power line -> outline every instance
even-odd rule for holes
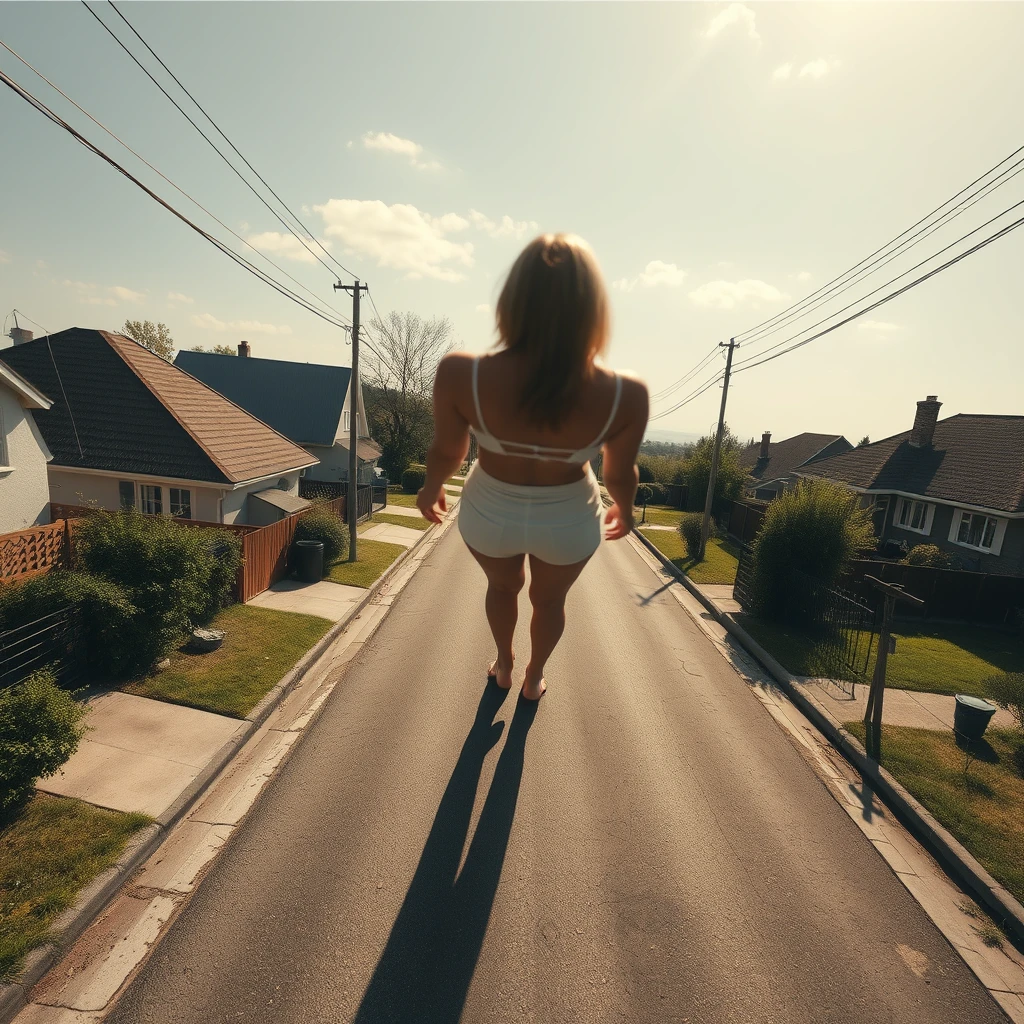
[[[295,229],[284,220],[281,216],[253,186],[223,152],[193,119],[139,60],[126,44],[121,40],[103,20],[89,5],[86,0],[81,0],[82,4],[97,21],[128,55],[133,61],[163,94],[189,122],[199,133],[235,174],[291,235],[296,238],[299,242],[331,275],[335,277],[335,271],[327,264],[310,248],[302,237],[296,233]],[[351,272],[343,269],[346,274]],[[149,45],[143,40],[144,45]],[[123,15],[117,12],[123,18]]]
[[[676,391],[684,384],[703,369],[719,352],[719,346],[716,345],[701,361],[686,374],[671,385],[651,396],[649,401],[656,403],[664,400]]]
[[[765,357],[734,370],[735,374],[778,358],[819,338],[870,312],[952,266],[1014,230],[1024,224],[1023,216],[980,242],[939,266],[874,303],[826,329],[772,355]]]
[[[797,332],[793,335],[771,346],[759,354],[741,362],[740,368],[763,355],[788,344],[801,334],[816,327],[837,316],[923,266],[940,255],[964,241],[972,235],[985,228],[1020,206],[1024,205],[1024,199],[1007,208],[990,219],[912,267],[840,309],[812,325]],[[880,303],[874,303],[869,309],[876,308]],[[952,265],[955,260],[938,269]],[[900,294],[907,289],[902,289],[894,294]],[[926,280],[929,274],[918,280]],[[978,251],[976,247],[967,252]],[[844,323],[853,318],[848,318]]]
[[[839,276],[826,283],[799,302],[737,336],[741,340],[747,340],[762,328],[772,324],[792,311],[805,305],[825,289],[844,280],[870,260],[884,252],[915,228],[929,220],[937,213],[990,175],[994,171],[1024,151],[1023,145],[1002,160],[909,227]]]
[[[282,274],[313,297],[314,301],[333,312],[342,319],[347,319],[341,312],[318,297],[314,291],[298,280],[223,222],[197,200],[179,186],[84,108],[6,43],[0,40],[0,45],[34,73],[43,81],[123,147],[225,230],[249,248]]]
[[[677,411],[696,399],[720,381],[724,379],[724,372],[719,372],[670,408],[663,411],[655,415],[649,417],[649,423],[663,418]]]

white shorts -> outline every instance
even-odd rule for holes
[[[471,549],[487,557],[502,558],[528,554],[552,565],[570,565],[586,560],[595,553],[601,542],[603,509],[597,480],[590,470],[583,479],[568,484],[551,486],[520,485],[503,482],[489,475],[476,464],[466,479],[458,508],[458,522],[461,535]]]

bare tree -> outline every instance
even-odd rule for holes
[[[162,323],[155,323],[151,321],[126,320],[123,329],[123,333],[167,361],[171,361],[174,353],[174,342],[168,327]]]
[[[390,479],[398,479],[412,461],[423,461],[432,436],[431,392],[438,363],[452,348],[452,324],[445,316],[425,320],[416,313],[392,311],[381,319],[373,319],[368,325],[368,339],[379,355],[366,347],[362,373],[371,435],[383,447],[382,465]]]

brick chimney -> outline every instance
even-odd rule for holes
[[[767,431],[763,433],[760,445],[759,457],[766,459],[769,457],[769,449],[771,438],[771,431]]]
[[[9,336],[16,345],[31,341],[33,338],[33,332],[29,330],[15,326],[9,331]]]
[[[921,447],[931,446],[935,427],[941,405],[936,396],[927,396],[925,400],[918,402],[916,415],[909,442],[912,447]]]
[[[247,340],[243,340],[238,343],[237,350],[239,357],[250,357],[250,346]]]

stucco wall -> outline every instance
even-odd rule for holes
[[[7,462],[0,458],[0,465],[7,465],[8,469],[0,469],[0,534],[50,522],[46,448],[29,410],[24,409],[18,396],[5,386],[0,384],[0,422],[6,438]]]
[[[51,468],[49,473],[50,487],[50,500],[71,505],[94,505],[101,508],[115,510],[120,507],[119,480],[132,478],[84,473],[66,469]],[[137,508],[140,482],[161,485],[164,514],[169,514],[169,487],[187,486],[191,493],[192,519],[210,522],[219,522],[219,498],[221,493],[218,489],[190,486],[175,480],[134,481]]]
[[[265,512],[255,507],[261,503],[253,502],[251,510],[247,499],[249,494],[261,491],[275,485],[276,481],[263,480],[224,494],[224,515],[223,522],[245,525],[267,525]],[[281,478],[287,481],[287,486],[282,488],[285,492],[297,496],[299,483],[299,470],[282,474]]]

